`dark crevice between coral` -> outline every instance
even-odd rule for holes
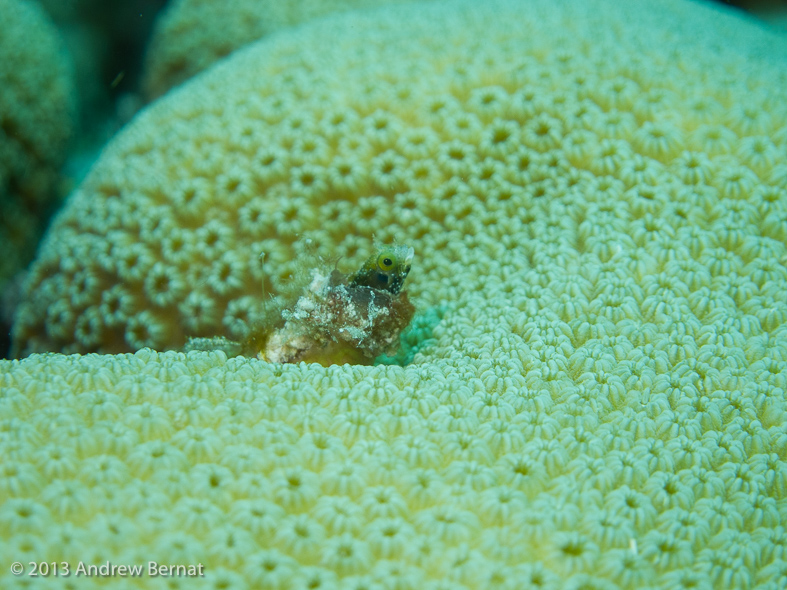
[[[0,334],[0,359],[9,359],[11,344],[11,325],[4,322],[1,323],[0,328],[2,331]]]

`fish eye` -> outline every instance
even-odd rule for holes
[[[388,271],[392,269],[394,265],[394,260],[390,256],[382,255],[378,258],[378,265],[381,270]]]

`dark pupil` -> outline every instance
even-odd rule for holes
[[[393,263],[391,259],[390,258],[386,258],[383,260],[383,264],[386,266],[391,266]]]

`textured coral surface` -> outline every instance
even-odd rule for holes
[[[111,145],[55,224],[35,266],[15,334],[20,350],[108,351],[179,346],[188,335],[240,337],[260,305],[259,251],[267,251],[268,292],[284,290],[304,242],[359,264],[371,234],[412,244],[417,254],[406,289],[423,313],[444,313],[439,325],[414,337],[417,352],[408,367],[281,366],[213,353],[84,356],[40,355],[0,365],[1,550],[6,564],[14,554],[91,562],[205,564],[210,588],[784,588],[787,583],[787,193],[787,80],[779,40],[736,18],[683,2],[609,4],[594,2],[458,2],[344,15],[282,33],[249,48],[151,106]],[[146,588],[165,582],[145,577],[132,582]]]
[[[260,307],[260,251],[266,251],[268,294],[284,290],[305,242],[350,268],[358,267],[372,236],[411,243],[420,257],[407,288],[428,306],[448,298],[461,307],[460,294],[483,288],[497,292],[502,283],[517,292],[523,269],[544,268],[540,281],[548,284],[550,275],[583,273],[589,284],[573,288],[595,305],[562,312],[565,320],[596,314],[649,322],[646,281],[662,273],[689,286],[675,295],[718,300],[726,280],[746,281],[758,288],[747,315],[769,314],[773,329],[780,325],[784,303],[775,300],[784,267],[787,112],[784,103],[785,73],[775,39],[736,20],[716,16],[717,29],[692,29],[691,6],[676,1],[674,20],[646,12],[606,20],[603,1],[571,14],[540,4],[503,4],[498,12],[454,4],[339,16],[263,41],[146,110],[109,147],[55,223],[31,273],[27,300],[14,327],[18,351],[116,352],[181,346],[189,336],[243,338]],[[622,287],[598,300],[592,286],[610,269]]]
[[[147,61],[143,84],[147,95],[153,99],[198,73],[242,46],[279,30],[331,13],[408,2],[413,0],[172,0],[158,20],[147,53]]]

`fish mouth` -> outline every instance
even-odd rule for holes
[[[386,290],[394,295],[398,295],[402,287],[407,274],[408,273],[404,273],[404,276],[397,276],[393,277],[388,286]]]

